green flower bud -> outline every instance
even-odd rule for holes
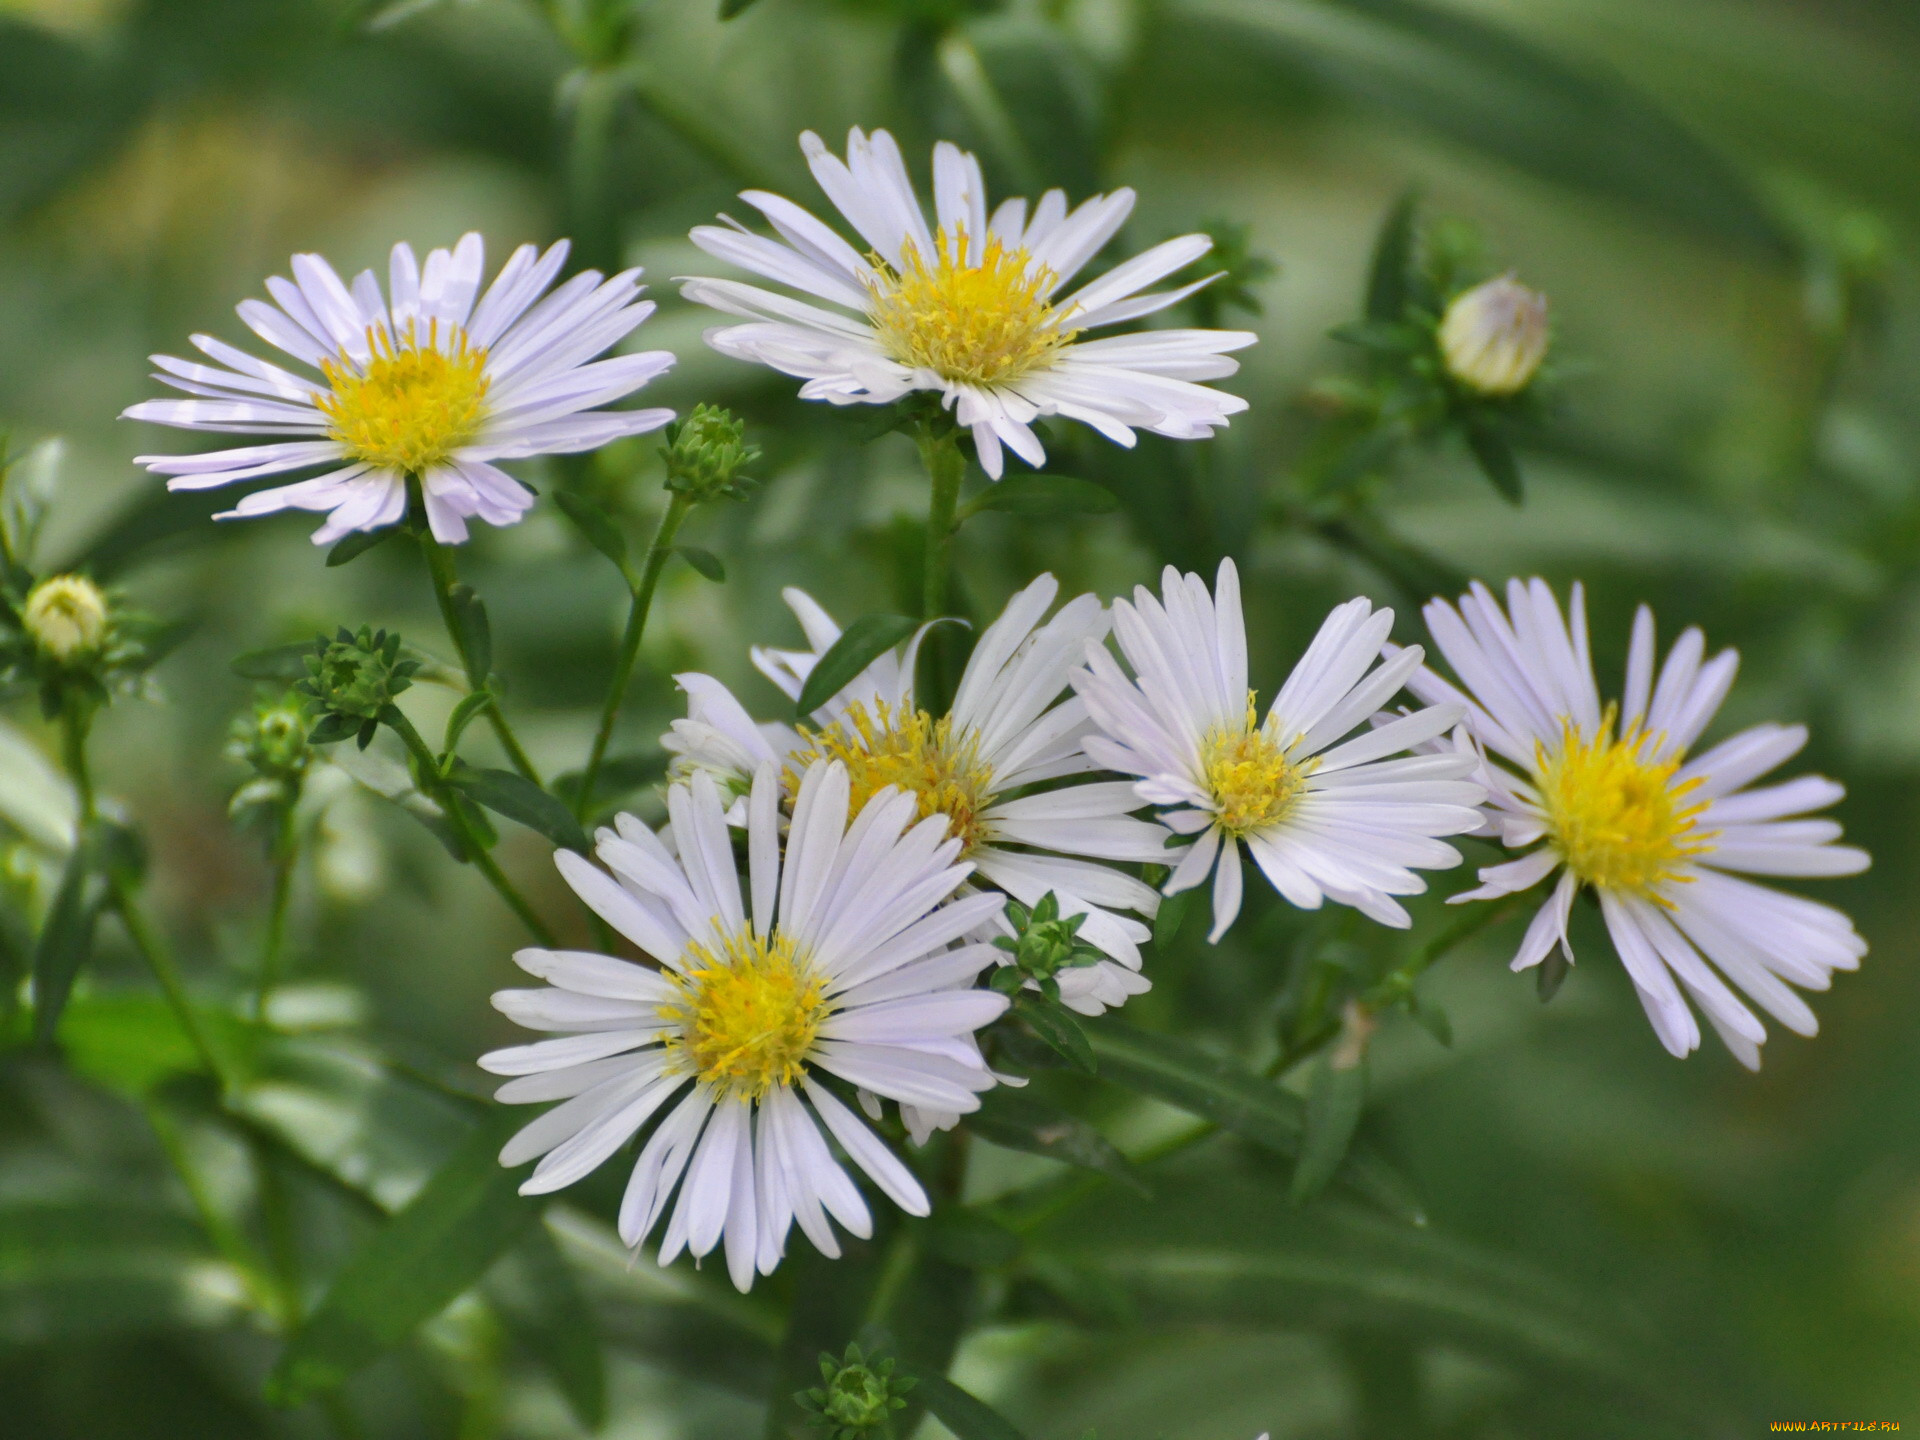
[[[1550,343],[1547,298],[1506,274],[1461,293],[1448,306],[1438,331],[1438,342],[1448,374],[1468,389],[1491,398],[1511,397],[1526,388],[1540,368]]]
[[[664,433],[669,443],[661,452],[667,464],[666,488],[704,502],[722,498],[741,499],[754,482],[738,473],[761,456],[759,447],[744,442],[745,425],[724,408],[702,403],[686,419],[669,426]]]
[[[904,1396],[918,1382],[911,1376],[894,1377],[894,1360],[878,1357],[869,1365],[858,1344],[849,1345],[843,1360],[824,1353],[819,1362],[825,1386],[799,1393],[795,1400],[808,1411],[814,1427],[830,1440],[864,1440],[887,1425],[893,1413],[905,1408]]]
[[[992,943],[1014,957],[991,978],[992,987],[1008,994],[1032,982],[1051,998],[1058,998],[1057,975],[1061,970],[1095,964],[1104,958],[1100,951],[1078,939],[1078,933],[1087,916],[1083,913],[1061,918],[1057,897],[1049,890],[1031,910],[1017,902],[1009,901],[1005,915],[1015,931],[1014,937],[999,937]]]
[[[333,640],[318,639],[315,653],[307,658],[308,677],[294,688],[312,699],[323,714],[322,726],[314,734],[343,739],[346,731],[325,724],[328,717],[371,722],[412,683],[411,677],[419,668],[418,661],[398,659],[402,641],[399,635],[363,626],[356,636],[342,627]]]
[[[236,815],[256,805],[292,804],[299,796],[301,783],[315,755],[308,737],[309,717],[297,694],[290,693],[279,698],[258,700],[250,709],[233,719],[226,753],[232,759],[248,766],[255,775],[235,793],[228,809]]]
[[[59,663],[66,664],[98,654],[106,643],[109,624],[108,598],[94,582],[80,575],[60,575],[41,581],[29,594],[22,612],[22,624],[38,650]]]

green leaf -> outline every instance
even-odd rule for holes
[[[1191,908],[1198,891],[1197,887],[1162,897],[1153,923],[1153,942],[1157,950],[1164,951],[1174,943]]]
[[[628,544],[625,536],[611,516],[594,502],[575,492],[560,489],[554,496],[558,506],[580,531],[590,545],[613,563],[632,586],[636,582],[628,566]]]
[[[935,1209],[926,1228],[930,1252],[950,1263],[969,1269],[998,1269],[1010,1265],[1019,1258],[1022,1248],[1020,1237],[993,1218],[977,1210],[959,1206],[942,1206]]]
[[[1007,1148],[1040,1155],[1100,1173],[1147,1193],[1145,1184],[1125,1155],[1094,1127],[1078,1117],[1024,1091],[1000,1087],[984,1095],[980,1109],[964,1118],[967,1127],[986,1141]]]
[[[1422,1002],[1416,994],[1408,998],[1408,1008],[1410,1016],[1439,1043],[1445,1047],[1451,1048],[1453,1044],[1453,1032],[1450,1020],[1444,1010],[1429,1003]]]
[[[877,658],[912,635],[919,623],[906,616],[882,613],[865,616],[853,622],[820,658],[807,678],[796,704],[797,715],[804,721],[855,679]]]
[[[1112,491],[1092,481],[1060,475],[1036,474],[1009,477],[994,483],[961,510],[961,519],[989,510],[1025,516],[1042,516],[1112,513],[1119,508],[1119,501]]]
[[[395,525],[371,531],[356,531],[348,535],[334,545],[328,553],[325,563],[328,568],[343,566],[401,532],[401,527]]]
[[[243,653],[230,661],[230,670],[242,678],[265,681],[292,681],[304,679],[308,674],[306,660],[315,653],[314,643],[309,642],[271,647]]]
[[[91,956],[97,922],[106,899],[106,887],[92,837],[83,834],[69,857],[56,894],[33,951],[32,966],[35,1002],[34,1039],[45,1045],[52,1040],[78,974]]]
[[[1174,1037],[1138,1030],[1108,1016],[1085,1032],[1099,1063],[1101,1078],[1163,1101],[1286,1157],[1298,1157],[1306,1125],[1305,1106],[1297,1096],[1231,1060]],[[1358,1144],[1352,1146],[1337,1176],[1342,1182],[1410,1225],[1424,1225],[1427,1217],[1410,1187],[1390,1164]]]
[[[1415,223],[1418,203],[1417,193],[1410,190],[1401,195],[1387,214],[1376,239],[1369,270],[1364,309],[1367,320],[1377,327],[1395,327],[1403,319],[1410,296],[1409,280],[1414,262]]]
[[[280,1404],[297,1404],[321,1390],[337,1387],[367,1364],[398,1345],[470,1287],[538,1222],[539,1203],[516,1193],[519,1177],[498,1163],[498,1150],[524,1118],[501,1110],[476,1127],[416,1196],[349,1257],[312,1313],[293,1336],[268,1382],[270,1397]]]
[[[719,18],[723,21],[730,20],[738,16],[755,4],[758,0],[721,0],[719,12]]]
[[[674,549],[694,570],[710,581],[723,584],[727,575],[720,559],[710,551],[699,547],[678,544]]]
[[[454,752],[466,728],[493,704],[494,696],[490,690],[473,691],[461,699],[449,715],[446,725],[442,750],[444,754]]]
[[[485,604],[471,586],[462,583],[453,585],[450,592],[453,619],[462,652],[466,659],[470,684],[477,689],[484,685],[492,670],[492,641],[489,621]]]
[[[486,1278],[484,1289],[510,1336],[540,1363],[554,1381],[580,1425],[591,1432],[600,1429],[606,1418],[606,1377],[597,1317],[546,1227],[537,1225],[495,1265]]]
[[[1469,418],[1464,427],[1465,438],[1481,470],[1503,497],[1516,506],[1523,502],[1523,485],[1518,463],[1510,444],[1503,434],[1491,424],[1483,420]]]
[[[1303,1204],[1323,1190],[1346,1157],[1363,1110],[1366,1087],[1366,1067],[1363,1060],[1343,1068],[1335,1065],[1331,1056],[1324,1055],[1314,1064],[1306,1106],[1304,1138],[1292,1179],[1290,1194],[1295,1204]]]
[[[329,714],[321,717],[309,733],[308,740],[311,744],[330,744],[345,740],[359,733],[363,727],[361,721],[351,715]]]
[[[1026,1440],[1022,1432],[989,1406],[943,1377],[920,1374],[913,1398],[944,1424],[960,1440]]]
[[[1024,991],[1015,997],[1013,1009],[1038,1037],[1082,1072],[1090,1075],[1098,1072],[1095,1049],[1089,1042],[1087,1031],[1073,1014],[1059,1003],[1034,992]]]
[[[1542,1003],[1551,1002],[1571,972],[1571,965],[1557,947],[1551,950],[1536,969],[1536,986],[1538,997]]]
[[[1264,0],[1172,0],[1165,23],[1215,26],[1210,43],[1233,46],[1248,61],[1274,63],[1286,77],[1285,94],[1297,90],[1298,67],[1305,65],[1328,87],[1368,110],[1387,111],[1549,181],[1630,202],[1779,260],[1791,257],[1799,247],[1738,168],[1646,96],[1608,71],[1576,65],[1462,9],[1404,0],[1332,0],[1311,4],[1277,4]]]
[[[545,836],[557,846],[589,856],[593,846],[581,826],[562,801],[517,773],[457,764],[447,780],[474,801]]]

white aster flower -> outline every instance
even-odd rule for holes
[[[1375,667],[1393,616],[1359,597],[1332,611],[1261,721],[1248,683],[1245,632],[1236,567],[1223,559],[1212,596],[1201,577],[1166,568],[1160,599],[1143,587],[1113,605],[1115,637],[1135,676],[1130,680],[1104,647],[1088,647],[1088,667],[1072,680],[1100,731],[1084,742],[1089,757],[1108,768],[1140,777],[1134,788],[1143,801],[1173,807],[1160,818],[1176,832],[1198,836],[1164,887],[1169,895],[1200,884],[1213,871],[1211,940],[1216,942],[1238,914],[1242,897],[1241,843],[1285,900],[1312,909],[1329,896],[1384,924],[1405,928],[1410,918],[1392,896],[1422,893],[1426,883],[1413,871],[1459,865],[1459,852],[1435,837],[1465,833],[1479,826],[1483,789],[1469,780],[1474,758],[1453,753],[1389,757],[1434,740],[1461,719],[1459,705],[1440,705],[1389,721],[1342,744],[1334,743],[1374,717],[1420,663],[1416,647]]]
[[[1455,607],[1436,599],[1424,611],[1431,633],[1467,693],[1423,669],[1407,686],[1424,700],[1466,703],[1468,729],[1494,758],[1480,772],[1489,789],[1496,830],[1511,849],[1540,844],[1519,860],[1480,870],[1481,887],[1454,900],[1492,899],[1528,889],[1559,872],[1550,897],[1537,912],[1512,963],[1516,971],[1539,964],[1557,944],[1571,963],[1567,926],[1572,900],[1583,885],[1594,890],[1611,937],[1660,1040],[1677,1057],[1696,1049],[1701,1036],[1683,987],[1743,1065],[1756,1069],[1766,1031],[1725,979],[1798,1034],[1815,1034],[1816,1016],[1788,984],[1824,991],[1834,970],[1854,970],[1867,948],[1845,915],[1831,907],[1735,878],[1736,873],[1791,877],[1844,876],[1868,867],[1865,851],[1835,844],[1842,830],[1832,820],[1799,818],[1837,802],[1845,792],[1837,782],[1811,775],[1752,791],[1744,788],[1797,753],[1807,739],[1806,727],[1769,724],[1747,729],[1689,761],[1686,754],[1716,713],[1734,680],[1738,656],[1730,649],[1705,662],[1704,636],[1691,627],[1675,643],[1655,680],[1655,620],[1644,605],[1635,616],[1622,701],[1603,705],[1593,678],[1582,588],[1573,586],[1570,626],[1545,581],[1509,581],[1506,609],[1479,583]]]
[[[371,270],[346,285],[323,258],[308,253],[292,257],[293,281],[274,276],[265,283],[276,304],[250,298],[237,308],[241,319],[264,340],[320,373],[317,380],[259,359],[206,334],[191,341],[217,365],[154,355],[159,381],[198,399],[142,401],[123,416],[187,429],[296,438],[198,455],[137,456],[152,473],[171,477],[169,489],[203,489],[324,466],[327,473],[245,496],[219,519],[263,515],[290,508],[329,513],[315,544],[393,524],[406,514],[408,474],[418,476],[431,533],[444,544],[465,541],[470,517],[498,526],[515,523],[532,503],[531,494],[492,462],[587,450],[665,425],[674,415],[666,409],[584,413],[634,392],[674,363],[671,352],[655,351],[591,361],[636,328],[656,307],[639,297],[638,268],[606,279],[594,270],[576,275],[542,299],[566,260],[568,243],[518,249],[482,296],[483,239],[469,232],[452,251],[432,250],[422,268],[408,245],[394,246],[386,296]]]
[[[1132,446],[1135,427],[1181,439],[1205,438],[1247,402],[1196,383],[1230,376],[1239,366],[1223,354],[1255,343],[1252,332],[1174,328],[1087,340],[1085,332],[1129,321],[1174,305],[1208,281],[1143,296],[1140,291],[1209,252],[1210,238],[1194,234],[1164,242],[1064,296],[1061,289],[1116,235],[1135,204],[1130,188],[1089,199],[1069,213],[1063,191],[1049,190],[1031,210],[1025,199],[1008,199],[989,215],[980,167],[975,157],[941,141],[932,157],[936,224],[930,232],[894,139],[885,131],[852,130],[843,162],[811,131],[800,142],[817,181],[865,246],[863,251],[788,199],[758,190],[741,195],[779,232],[775,241],[735,224],[694,228],[691,239],[708,253],[833,306],[833,310],[749,284],[701,277],[682,281],[685,296],[748,322],[708,332],[714,349],[804,379],[801,397],[839,404],[887,404],[913,391],[934,391],[973,436],[982,468],[995,480],[1002,474],[1002,445],[1038,468],[1046,457],[1030,423],[1053,414],[1084,422],[1120,445]]]
[[[684,1249],[701,1258],[723,1242],[730,1276],[741,1291],[777,1265],[794,1222],[825,1255],[840,1254],[830,1218],[858,1237],[873,1233],[869,1208],[822,1136],[821,1127],[888,1197],[912,1215],[928,1214],[928,1199],[914,1175],[824,1082],[823,1073],[898,1103],[967,1113],[993,1084],[972,1034],[1004,1013],[1006,997],[970,986],[997,953],[987,945],[952,945],[1005,904],[997,894],[942,905],[971,871],[942,823],[916,822],[912,796],[880,795],[849,823],[850,784],[844,766],[821,762],[802,781],[782,854],[779,779],[771,765],[757,775],[749,797],[747,894],[744,898],[719,794],[705,774],[668,791],[678,857],[631,815],[598,833],[597,855],[614,875],[565,850],[555,861],[581,900],[663,967],[657,970],[596,954],[528,948],[514,958],[550,988],[498,992],[495,1007],[529,1029],[563,1032],[561,1037],[486,1054],[482,1067],[514,1078],[496,1093],[506,1103],[563,1100],[508,1141],[500,1160],[510,1166],[543,1156],[521,1193],[549,1193],[576,1182],[604,1162],[657,1113],[665,1113],[640,1151],[618,1215],[622,1240],[638,1248],[674,1203],[658,1251],[664,1266]]]
[[[1092,1016],[1151,986],[1139,972],[1147,926],[1116,911],[1154,915],[1159,899],[1152,887],[1102,861],[1168,862],[1166,829],[1130,815],[1144,805],[1127,781],[1034,787],[1096,770],[1081,748],[1090,727],[1084,704],[1067,689],[1087,645],[1104,638],[1110,621],[1096,596],[1081,595],[1041,624],[1059,589],[1054,576],[1042,575],[1015,596],[975,645],[947,715],[934,716],[918,706],[912,685],[917,640],[880,658],[813,715],[806,731],[756,723],[718,680],[694,673],[676,677],[689,696],[689,713],[662,742],[678,755],[677,770],[713,772],[737,794],[762,764],[777,763],[792,774],[821,758],[839,760],[851,774],[856,805],[889,785],[912,792],[923,816],[944,816],[980,880],[1033,907],[1051,890],[1063,916],[1086,915],[1079,936],[1112,959],[1058,974],[1063,1003]],[[803,652],[754,648],[753,663],[795,700],[816,663],[842,632],[804,591],[784,591],[812,648]]]

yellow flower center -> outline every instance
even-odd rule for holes
[[[438,320],[430,323],[423,334],[412,320],[397,337],[389,338],[383,330],[368,330],[374,356],[361,374],[343,362],[323,361],[321,367],[332,392],[315,400],[328,422],[328,433],[357,460],[377,467],[418,474],[446,460],[453,451],[473,439],[484,417],[488,384],[485,350],[471,345],[464,331],[454,326],[441,346]]]
[[[700,942],[690,942],[684,951],[688,973],[666,972],[680,998],[665,1010],[681,1031],[667,1043],[683,1052],[685,1062],[701,1081],[737,1097],[757,1100],[775,1085],[790,1086],[800,1078],[819,1027],[833,1007],[822,995],[822,978],[797,954],[793,941],[778,933],[766,940],[743,928],[726,937],[718,956]]]
[[[1635,726],[1614,740],[1615,711],[1610,706],[1595,736],[1589,741],[1573,723],[1564,720],[1561,743],[1553,756],[1537,745],[1540,793],[1548,816],[1551,842],[1578,879],[1600,888],[1630,891],[1660,899],[1652,892],[1659,881],[1685,879],[1672,871],[1683,858],[1709,850],[1708,833],[1696,829],[1707,802],[1685,803],[1700,780],[1673,783],[1680,759],[1653,760],[1655,737]]]
[[[876,259],[870,319],[887,354],[904,365],[931,370],[945,380],[987,385],[1009,383],[1045,363],[1079,332],[1064,328],[1063,319],[1043,294],[1055,277],[1045,266],[1032,266],[1026,249],[1006,250],[997,238],[988,239],[980,265],[965,264],[969,246],[963,232],[957,239],[944,230],[937,237],[934,263],[929,265],[908,240],[899,271]]]
[[[1250,691],[1244,725],[1236,729],[1223,728],[1210,732],[1202,743],[1201,762],[1207,788],[1214,802],[1217,826],[1230,837],[1239,839],[1281,820],[1297,801],[1316,762],[1312,758],[1297,765],[1286,759],[1286,747],[1258,723],[1254,697]]]
[[[790,791],[798,791],[798,777],[816,759],[838,760],[845,764],[851,781],[851,809],[856,815],[876,792],[891,785],[916,796],[919,818],[941,815],[969,853],[987,837],[982,814],[993,802],[991,767],[979,759],[977,735],[971,731],[955,737],[950,716],[936,720],[925,711],[902,709],[896,714],[886,702],[877,702],[872,713],[861,702],[850,704],[844,718],[820,731],[801,730],[810,747],[793,759],[786,778]]]
[[[97,651],[105,640],[108,624],[108,603],[100,588],[84,576],[62,575],[48,578],[35,586],[28,596],[21,616],[26,630],[38,647],[57,661],[64,662]]]

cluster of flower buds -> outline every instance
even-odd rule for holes
[[[1062,970],[1097,964],[1106,957],[1099,950],[1079,939],[1078,933],[1087,916],[1083,913],[1061,918],[1057,896],[1049,890],[1032,909],[1010,899],[1004,913],[1015,934],[994,939],[994,945],[1012,956],[988,980],[993,988],[1010,995],[1033,983],[1050,1001],[1060,999],[1057,975]]]
[[[825,1440],[868,1440],[890,1430],[893,1415],[906,1407],[905,1395],[917,1384],[915,1377],[894,1374],[894,1360],[877,1356],[869,1362],[858,1343],[849,1345],[842,1359],[823,1353],[819,1360],[824,1385],[795,1394],[795,1400],[808,1414],[811,1425]]]
[[[306,658],[308,677],[296,684],[296,690],[310,699],[320,718],[306,738],[312,744],[330,744],[356,735],[360,748],[366,748],[395,698],[409,688],[421,662],[400,657],[402,642],[399,634],[362,626],[357,635],[341,627],[332,641],[320,636],[313,654]]]
[[[744,441],[745,424],[724,407],[701,403],[683,420],[670,425],[663,432],[668,442],[661,452],[667,464],[666,488],[698,502],[746,498],[756,482],[739,472],[760,458],[760,447]]]

